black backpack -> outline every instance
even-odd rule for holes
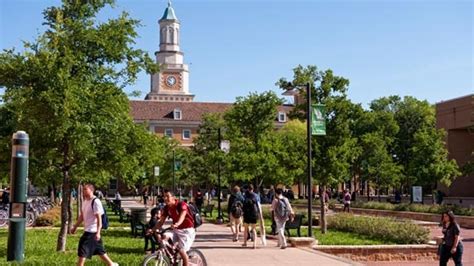
[[[193,219],[194,228],[196,228],[202,225],[202,218],[197,207],[194,203],[187,203],[188,209]],[[181,204],[185,203],[184,202],[180,202],[177,207],[178,212],[181,213]]]
[[[252,220],[257,220],[258,218],[258,208],[256,200],[252,198],[247,197],[244,202],[243,206],[243,210],[245,218]]]
[[[243,213],[243,209],[242,202],[236,199],[235,199],[230,209],[230,211],[233,217],[238,219],[238,218],[242,217]]]
[[[109,222],[108,217],[106,213],[106,211],[104,207],[103,210],[105,212],[101,215],[102,225],[102,229],[106,230],[107,229],[108,229]],[[91,207],[93,211],[94,209],[94,201],[99,198],[94,198],[91,203]]]

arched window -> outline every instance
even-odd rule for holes
[[[174,29],[171,27],[169,27],[168,32],[168,41],[167,43],[173,44],[174,42]]]

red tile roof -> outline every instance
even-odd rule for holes
[[[181,110],[182,117],[181,121],[201,121],[203,115],[209,113],[220,113],[225,111],[232,107],[233,103],[221,103],[199,102],[162,102],[145,100],[135,101],[130,101],[131,113],[134,120],[143,120],[166,121],[173,121],[173,112],[176,108]]]
[[[222,103],[200,102],[164,102],[145,100],[130,100],[131,115],[135,121],[153,120],[154,121],[175,121],[173,118],[173,112],[176,108],[181,110],[182,117],[181,121],[201,121],[204,114],[211,113],[221,113],[226,111],[232,107],[234,103]],[[278,107],[278,111],[282,111],[288,114],[294,106],[282,105]]]

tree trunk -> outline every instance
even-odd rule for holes
[[[320,196],[320,202],[321,208],[320,215],[320,219],[321,233],[324,234],[327,232],[327,225],[325,207],[325,200],[326,186],[322,186],[322,192]],[[329,205],[329,202],[328,203]]]
[[[70,187],[69,172],[67,169],[63,170],[63,183],[62,187],[63,191],[62,195],[61,212],[61,225],[57,241],[57,251],[62,251],[62,252],[66,251],[66,244],[68,229],[69,212],[68,212],[70,192]]]
[[[71,192],[68,197],[68,219],[67,223],[68,227],[67,228],[67,232],[69,232],[71,230],[73,223],[72,205],[72,197]]]

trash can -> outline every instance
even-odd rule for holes
[[[130,212],[132,221],[137,222],[144,224],[147,224],[146,218],[147,212],[147,208],[130,208],[131,214]]]

